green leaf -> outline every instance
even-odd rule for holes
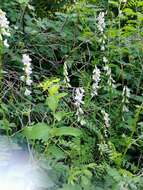
[[[59,112],[57,112],[54,114],[54,118],[55,117],[57,121],[61,121],[62,119],[67,113],[63,111]]]
[[[48,98],[47,96],[46,103],[53,112],[55,112],[58,106],[59,100],[56,96],[49,96]]]
[[[11,130],[9,121],[6,119],[2,119],[4,120],[0,120],[0,129],[6,130],[7,131]]]
[[[48,88],[50,89],[48,90],[50,95],[50,96],[54,96],[55,94],[59,94],[58,93],[60,86],[61,85],[58,84],[54,85]]]
[[[110,4],[115,7],[118,7],[119,5],[119,3],[114,1],[109,1],[109,5]]]
[[[131,95],[131,97],[130,98],[138,102],[142,103],[143,101],[143,97],[141,96],[135,95]]]
[[[17,0],[18,3],[23,4],[28,4],[29,2],[29,0]]]
[[[82,134],[80,129],[71,127],[61,127],[59,128],[55,128],[51,129],[51,135],[52,137],[59,136],[72,136],[77,137],[82,135],[80,134]]]
[[[50,128],[47,124],[43,123],[39,123],[35,124],[35,125],[24,128],[23,133],[28,139],[36,140],[37,139],[48,140],[49,138],[49,134]]]
[[[136,14],[132,9],[128,8],[127,8],[122,11],[125,13],[127,14],[125,15],[131,16]]]
[[[90,181],[89,180],[86,176],[81,176],[81,180],[83,185],[88,185]]]
[[[68,94],[66,93],[59,93],[57,96],[58,99],[60,99],[66,96]]]
[[[65,156],[64,151],[55,145],[52,145],[48,147],[48,149],[47,154],[52,156],[53,157],[57,160],[59,160],[65,158]]]
[[[66,184],[63,186],[64,187],[57,190],[82,190],[82,188],[78,185],[72,185]]]

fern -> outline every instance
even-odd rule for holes
[[[128,0],[127,5],[128,7],[132,8],[137,7],[138,1],[139,0]]]

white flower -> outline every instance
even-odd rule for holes
[[[100,78],[100,73],[101,73],[99,69],[95,66],[94,70],[93,71],[93,77],[92,75],[93,82],[91,96],[93,97],[98,94],[97,92],[99,88],[99,83],[101,79]]]
[[[83,98],[84,94],[84,89],[81,87],[75,89],[74,104],[75,105],[77,109],[76,113],[77,117],[77,121],[80,122],[81,125],[84,125],[85,123],[84,119],[83,118],[84,111],[83,111],[81,107],[82,105],[83,104],[84,104]]]
[[[26,80],[26,84],[29,86],[31,86],[31,85],[33,81],[29,78],[29,79]]]
[[[31,93],[31,91],[26,88],[24,95],[27,96],[29,96]]]
[[[105,13],[104,12],[100,12],[97,18],[98,23],[97,26],[98,29],[102,34],[105,28],[105,17],[104,19]]]
[[[102,110],[101,113],[103,114],[105,127],[108,128],[110,127],[110,123],[109,114],[104,111],[106,110]]]
[[[30,55],[24,54],[23,55],[22,60],[23,64],[27,66],[31,66],[31,63],[32,59],[28,56]]]
[[[108,78],[107,84],[111,87],[115,88],[115,83],[114,85],[115,82],[113,78],[112,79],[111,71],[111,67],[110,69],[108,65],[105,65],[104,70],[106,71],[106,75]]]
[[[104,51],[105,49],[105,47],[102,43],[101,47],[101,51]]]
[[[8,48],[9,48],[9,45],[6,38],[4,41],[4,46]]]
[[[76,87],[75,94],[75,98],[74,96],[75,104],[78,108],[81,104],[84,104],[83,98],[84,94],[84,89],[81,87],[77,88]]]
[[[76,114],[77,116],[80,115],[84,114],[84,113],[81,107],[80,106],[77,110]]]
[[[9,36],[10,35],[9,28],[9,22],[6,17],[6,13],[0,9],[0,33],[3,35]]]
[[[21,80],[26,80],[26,84],[29,86],[31,86],[31,85],[33,81],[31,80],[31,76],[30,76],[32,73],[31,63],[32,59],[28,56],[30,55],[25,54],[24,53],[22,57],[22,61],[24,65],[23,71],[24,69],[25,72],[25,76],[20,77],[23,79]]]
[[[122,93],[122,98],[123,96],[122,100],[123,106],[123,112],[128,112],[129,110],[127,106],[125,105],[129,103],[130,93],[130,89],[126,86],[124,86]]]
[[[104,55],[103,60],[103,62],[106,63],[108,62],[108,60]]]
[[[122,96],[125,96],[129,98],[130,96],[130,89],[126,86],[124,86],[122,94]]]
[[[123,112],[129,112],[129,110],[127,106],[125,105],[123,105]]]
[[[25,76],[21,76],[20,78],[24,83],[25,79]]]
[[[25,73],[25,76],[22,76],[20,77],[23,82],[25,81],[25,82],[27,86],[31,86],[32,82],[33,82],[31,78],[32,71],[31,64],[32,59],[28,56],[30,55],[24,54],[23,53],[22,60],[24,67],[23,69]],[[25,93],[24,92],[25,96],[29,96],[31,94],[31,90],[30,90],[26,88]]]
[[[124,3],[126,3],[128,1],[126,0],[120,0]]]
[[[31,73],[32,75],[32,70],[31,65],[29,65],[27,64],[24,70],[25,70],[25,73],[29,76]]]

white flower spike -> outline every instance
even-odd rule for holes
[[[24,80],[27,86],[31,86],[33,81],[32,81],[31,77],[32,71],[31,63],[32,59],[28,56],[30,55],[24,54],[23,53],[22,60],[24,66],[23,70],[25,71],[25,76],[21,76],[21,79],[24,83]],[[24,94],[26,95],[24,96],[29,96],[31,93],[31,89],[30,91],[27,87]]]

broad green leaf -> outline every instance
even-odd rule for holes
[[[80,129],[71,127],[61,127],[59,128],[55,128],[51,129],[51,135],[52,137],[59,136],[72,136],[77,137],[82,135],[80,134],[82,134]]]
[[[60,99],[66,96],[68,94],[66,93],[59,93],[57,96],[58,99]]]
[[[48,149],[47,154],[52,156],[53,157],[57,160],[65,158],[65,156],[64,151],[55,145],[52,145],[48,147]]]
[[[53,112],[55,112],[58,106],[59,100],[56,95],[55,96],[51,96],[47,97],[46,102],[46,103]]]
[[[54,117],[55,117],[57,121],[61,121],[62,119],[66,114],[66,112],[62,111],[58,112],[57,111],[54,115]]]
[[[57,84],[52,86],[48,89],[50,96],[52,96],[58,93],[60,87],[61,86]]]
[[[49,138],[49,134],[50,128],[47,124],[43,123],[38,123],[32,126],[29,126],[25,128],[24,127],[23,133],[28,139],[32,139],[34,140],[39,139],[40,141],[40,139],[44,140],[48,140]]]

